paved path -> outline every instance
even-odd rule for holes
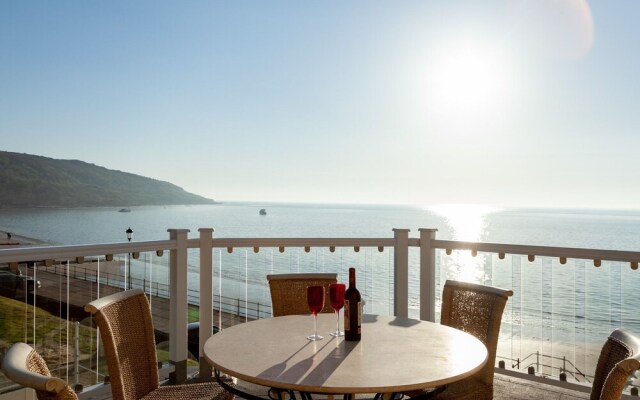
[[[36,305],[50,312],[63,318],[67,318],[67,302],[69,306],[69,316],[75,320],[81,320],[89,316],[84,310],[84,305],[98,297],[98,290],[101,297],[121,291],[121,288],[74,278],[50,272],[46,272],[40,268],[36,273],[36,279],[41,282],[41,288],[37,289]],[[156,296],[149,296],[152,310],[154,327],[157,331],[169,334],[169,300],[165,298]],[[223,311],[221,315],[217,310],[213,310],[213,318],[214,324],[218,325],[221,319],[222,329],[240,323],[246,319]],[[198,305],[189,305],[191,315],[197,315]]]

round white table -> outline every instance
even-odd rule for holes
[[[204,348],[204,357],[217,371],[256,384],[279,389],[313,393],[347,394],[364,393],[394,393],[441,386],[468,377],[482,368],[486,362],[488,354],[485,345],[472,335],[440,324],[410,319],[372,315],[363,315],[362,340],[358,342],[345,341],[344,337],[336,338],[328,334],[335,329],[336,317],[332,314],[318,314],[318,333],[325,338],[319,341],[310,341],[305,338],[313,331],[313,316],[288,316],[258,320],[225,329],[208,339]]]

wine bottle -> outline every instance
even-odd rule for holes
[[[349,268],[349,286],[344,295],[344,324],[345,340],[350,341],[359,341],[361,338],[362,310],[361,294],[356,287],[355,268]]]

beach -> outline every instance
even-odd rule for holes
[[[46,243],[40,240],[19,235],[13,233],[7,230],[0,230],[0,249],[12,248],[15,247],[26,246],[41,245]]]

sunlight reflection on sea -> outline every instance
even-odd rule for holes
[[[487,235],[487,215],[500,211],[499,209],[487,206],[473,205],[440,205],[428,208],[430,211],[444,218],[445,222],[451,230],[451,240],[470,242],[477,242],[484,241]],[[463,250],[458,250],[443,259],[443,271],[448,279],[482,283],[490,278],[485,273],[485,258],[472,255],[471,251]]]

